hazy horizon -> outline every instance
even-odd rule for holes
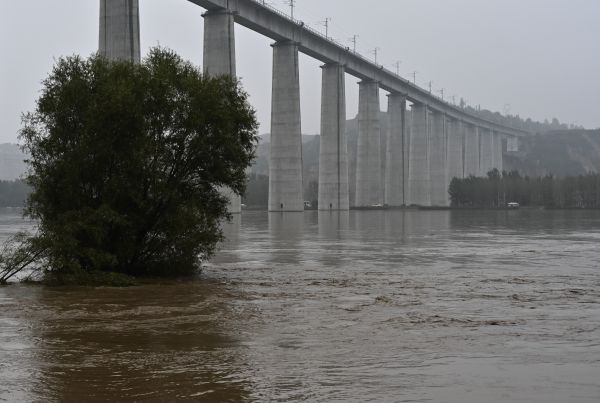
[[[297,0],[296,17],[315,28],[324,31],[319,22],[331,16],[330,35],[345,44],[353,34],[359,35],[358,49],[363,55],[373,58],[369,51],[379,46],[378,62],[393,70],[393,63],[400,60],[400,73],[412,81],[412,72],[417,71],[417,83],[425,88],[431,79],[435,92],[444,87],[446,97],[464,98],[470,105],[541,121],[554,118],[568,124],[575,123],[591,129],[600,127],[600,115],[597,111],[600,104],[600,26],[596,23],[600,12],[600,3],[592,0],[532,0],[524,4],[518,0],[499,0],[483,2],[476,0],[421,1],[405,0],[380,0],[377,7],[367,7],[357,0]],[[56,58],[73,54],[90,55],[98,49],[98,1],[58,0],[47,2],[36,0],[0,3],[0,50],[5,57],[0,70],[0,143],[15,142],[20,124],[20,114],[33,109],[43,79],[49,72]],[[142,0],[140,6],[142,53],[158,44],[170,48],[197,65],[202,65],[203,10],[186,0]],[[237,69],[261,124],[260,133],[270,132],[271,64],[271,40],[236,25]],[[319,134],[321,63],[302,54],[300,59],[303,133]],[[347,75],[347,118],[355,116],[358,105],[358,79]],[[271,0],[272,4],[281,10],[290,12],[282,0]],[[382,111],[386,108],[384,91],[382,91]]]

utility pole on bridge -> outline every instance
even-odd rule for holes
[[[353,52],[356,53],[357,43],[357,39],[360,37],[357,35],[353,35],[353,37],[349,39],[353,44]]]
[[[294,14],[295,4],[296,0],[289,0],[289,4],[291,11],[291,19],[294,20]]]
[[[325,33],[326,39],[329,39],[328,31],[329,29],[329,25],[332,19],[330,17],[326,17],[324,21],[319,22],[319,24],[325,26]]]
[[[378,63],[378,52],[380,49],[379,47],[375,47],[373,51],[370,53],[374,54],[374,59],[376,66]]]

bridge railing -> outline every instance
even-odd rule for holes
[[[292,22],[293,22],[301,26],[308,31],[321,38],[335,45],[352,53],[357,57],[370,64],[373,64],[388,73],[394,75],[412,86],[418,87],[405,78],[377,63],[358,52],[351,50],[347,44],[343,44],[332,37],[325,35],[318,30],[300,20],[293,18],[288,14],[267,3],[262,0],[250,0],[270,10]]]
[[[356,57],[367,63],[375,66],[388,74],[392,75],[405,82],[407,85],[424,92],[429,92],[430,96],[435,98],[444,103],[455,108],[459,108],[457,105],[451,104],[441,97],[416,84],[383,66],[368,58],[360,53],[350,49],[347,44],[343,44],[331,37],[324,34],[318,30],[308,25],[301,20],[297,19],[273,6],[265,1],[261,0],[249,0],[263,7],[300,26],[308,31],[324,40],[329,42],[351,53]],[[511,124],[507,124],[502,122],[492,121],[488,120],[477,114],[476,116],[481,120],[490,123],[498,124],[515,129],[521,129]]]

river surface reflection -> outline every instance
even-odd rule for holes
[[[100,288],[50,288],[22,285],[0,288],[0,400],[57,402],[108,401],[296,402],[300,401],[339,402],[600,402],[600,211],[355,211],[348,213],[324,213],[272,214],[248,211],[224,227],[228,240],[197,281],[157,284],[124,289]],[[0,210],[0,239],[28,224],[19,220],[16,211]]]

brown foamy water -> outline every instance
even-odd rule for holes
[[[122,289],[102,288],[53,288],[19,285],[0,288],[0,400],[52,402],[120,401],[283,402],[596,402],[600,401],[600,211],[367,211],[344,213],[271,214],[249,211],[224,228],[230,239],[195,282],[173,282]],[[0,210],[0,239],[26,226],[14,210]]]

